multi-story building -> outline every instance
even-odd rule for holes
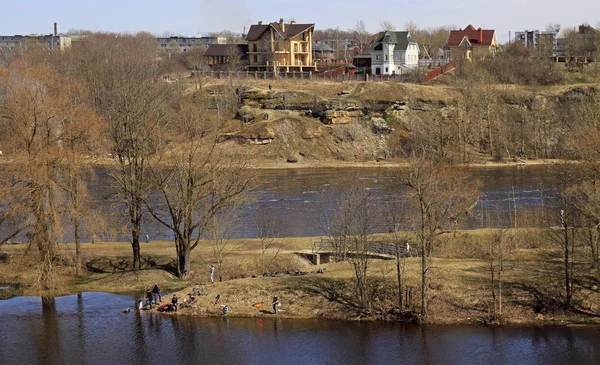
[[[548,30],[544,31],[536,30],[528,30],[517,32],[516,31],[514,41],[520,43],[525,47],[531,51],[537,52],[538,54],[548,56],[557,56],[559,46],[558,43],[558,36],[560,29]]]
[[[71,46],[71,37],[57,33],[57,24],[54,22],[54,33],[46,35],[30,34],[32,35],[18,35],[4,36],[0,35],[0,51],[6,51],[13,50],[28,41],[36,41],[42,43],[48,48],[50,52],[63,51]]]
[[[179,53],[188,52],[195,48],[202,47],[208,48],[212,44],[226,44],[226,38],[222,37],[211,37],[207,36],[201,37],[189,37],[173,36],[171,37],[166,37],[156,38],[159,45],[159,47],[166,49],[171,52],[175,52]]]
[[[453,30],[450,33],[448,43],[445,50],[445,57],[453,60],[464,59],[468,60],[477,59],[483,59],[489,56],[494,56],[498,45],[498,43],[495,30],[485,30],[481,28],[475,28],[469,24],[465,29]]]
[[[315,71],[317,66],[313,63],[312,54],[312,47],[314,24],[297,24],[294,20],[287,25],[281,18],[278,23],[263,24],[261,21],[251,26],[248,32],[247,38],[249,50],[248,51],[249,60],[248,70],[253,71],[279,71],[283,72],[304,71]]]
[[[419,45],[410,36],[409,31],[384,31],[379,33],[372,45],[371,58],[371,66],[372,74],[377,75],[388,75],[401,74],[406,68],[413,69],[418,67]]]

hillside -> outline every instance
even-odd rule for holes
[[[573,139],[563,136],[568,129],[573,136],[599,115],[600,97],[597,92],[598,84],[581,84],[541,87],[506,85],[450,85],[442,83],[423,85],[388,82],[333,82],[298,80],[210,80],[202,86],[213,98],[238,92],[239,99],[236,117],[221,126],[221,149],[230,154],[241,156],[255,165],[272,165],[292,163],[317,165],[321,164],[367,162],[402,159],[416,150],[424,153],[432,159],[463,163],[482,163],[514,160],[518,157],[532,160],[554,158],[564,159],[577,158],[569,148]]]

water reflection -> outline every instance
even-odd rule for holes
[[[392,364],[396,363],[449,364],[479,363],[502,364],[532,363],[543,364],[583,363],[590,364],[600,362],[600,331],[597,327],[577,328],[530,328],[504,327],[496,328],[465,326],[424,326],[420,327],[383,323],[352,323],[318,320],[290,320],[275,318],[204,318],[165,316],[140,310],[125,315],[121,309],[131,305],[135,297],[100,293],[85,293],[56,299],[16,298],[0,302],[0,313],[3,329],[0,333],[0,364],[118,364],[123,363],[146,364],[154,363],[195,364],[201,363],[220,364]]]

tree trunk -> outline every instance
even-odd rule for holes
[[[426,273],[427,275],[426,252],[426,248],[423,246],[421,254],[421,311],[421,315],[424,321],[427,316],[427,278]]]
[[[186,278],[189,273],[190,265],[190,254],[191,252],[189,246],[190,245],[184,244],[179,253],[178,262],[178,275],[181,279]]]
[[[563,218],[564,238],[564,260],[565,282],[566,293],[565,298],[565,306],[570,309],[572,301],[571,280],[569,266],[570,261],[569,254],[569,244],[568,229],[567,214],[565,209]]]
[[[133,230],[132,231],[132,242],[131,242],[133,254],[133,270],[137,270],[141,269],[140,251],[140,247],[139,234],[135,229]]]
[[[74,228],[75,250],[76,255],[75,260],[75,273],[76,277],[80,277],[81,275],[81,249],[80,245],[79,228],[79,220],[78,218],[74,218]]]
[[[398,302],[399,308],[402,312],[403,308],[403,287],[402,282],[401,267],[400,254],[400,250],[399,243],[396,243],[397,257],[396,267],[397,269],[398,294]]]

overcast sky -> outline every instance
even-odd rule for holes
[[[379,30],[381,20],[388,20],[399,30],[404,28],[405,23],[412,20],[420,27],[432,27],[449,24],[463,28],[470,23],[477,27],[496,30],[501,41],[508,41],[508,32],[529,29],[545,29],[548,24],[560,24],[564,27],[572,27],[582,23],[597,24],[600,20],[600,0],[499,0],[495,1],[483,0],[421,0],[417,1],[395,0],[304,0],[300,1],[278,0],[173,0],[169,1],[147,0],[3,0],[0,9],[0,35],[51,33],[53,22],[58,22],[59,31],[65,32],[70,29],[84,29],[98,31],[128,32],[147,31],[158,35],[168,32],[191,36],[200,35],[225,29],[240,33],[256,21],[272,22],[282,18],[288,20],[293,19],[300,23],[315,23],[317,29],[333,28],[352,29],[358,20],[364,20],[368,30],[374,32]]]

